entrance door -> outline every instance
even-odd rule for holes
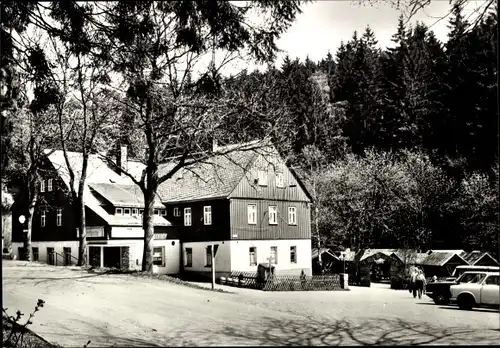
[[[121,260],[120,261],[121,257],[120,247],[104,247],[104,252],[103,250],[104,256],[104,267],[115,268],[120,268]]]
[[[54,248],[48,247],[47,250],[47,263],[51,265],[55,265],[54,250]]]

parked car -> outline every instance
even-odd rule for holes
[[[469,310],[474,307],[493,307],[498,309],[500,304],[500,273],[496,272],[487,272],[485,273],[478,273],[468,282],[462,282],[463,278],[457,284],[450,287],[451,296],[450,301],[452,303],[457,303],[460,309]]]
[[[457,266],[454,271],[451,277],[447,278],[444,281],[428,282],[426,286],[426,295],[434,300],[435,304],[444,305],[448,304],[451,296],[450,287],[457,284],[457,280],[463,280],[461,279],[465,273],[472,274],[474,275],[478,273],[492,272],[496,272],[500,271],[500,268],[497,266]]]

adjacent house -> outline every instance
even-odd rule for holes
[[[168,274],[184,273],[188,274],[209,275],[211,268],[211,245],[218,244],[215,262],[217,275],[226,275],[234,271],[256,271],[259,263],[272,263],[277,274],[300,274],[303,269],[309,276],[312,272],[311,267],[310,195],[295,174],[286,164],[274,147],[269,146],[263,151],[249,148],[212,156],[204,162],[184,168],[160,186],[155,201],[153,254],[154,252],[154,272]],[[144,207],[143,194],[128,176],[109,166],[96,153],[89,156],[88,172],[84,193],[89,263],[96,267],[118,267],[124,269],[139,269],[142,265],[143,243],[142,215]],[[79,235],[69,197],[69,174],[63,152],[47,150],[44,175],[41,181],[40,198],[34,213],[32,232],[33,260],[55,264],[71,264],[77,261]],[[13,206],[13,248],[21,258],[25,226],[18,221],[19,215],[26,215],[26,204],[21,197]],[[127,157],[127,147],[121,147],[117,161],[136,177],[140,178],[144,165]],[[69,159],[78,179],[81,169],[82,157],[80,153],[70,152]],[[160,169],[169,170],[169,164]],[[232,150],[228,147],[219,150]]]
[[[97,267],[114,267],[128,269],[139,269],[142,264],[143,243],[142,212],[144,208],[142,192],[127,176],[111,168],[96,154],[90,154],[88,162],[87,177],[84,193],[89,265]],[[75,213],[69,199],[70,177],[63,151],[46,150],[43,175],[40,183],[39,198],[33,217],[32,236],[33,260],[55,264],[75,264],[78,258],[79,232],[75,222]],[[154,246],[155,260],[154,270],[161,273],[178,273],[179,239],[174,230],[168,230],[170,224],[165,216],[166,208],[157,196],[155,203],[155,214],[154,218],[155,234]],[[13,205],[13,251],[18,250],[18,258],[23,258],[23,230],[27,227],[18,221],[19,215],[26,215],[26,204],[21,196]],[[130,172],[140,173],[143,167],[141,163],[128,160],[126,148],[122,146],[118,161],[126,163]],[[80,175],[82,166],[82,154],[75,152],[68,152],[68,159],[77,179]],[[74,187],[77,189],[78,179]]]

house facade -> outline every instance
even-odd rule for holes
[[[304,186],[297,177],[288,167],[273,146],[259,151],[245,150],[232,152],[226,155],[215,156],[205,163],[194,168],[185,168],[161,186],[158,192],[163,202],[167,207],[167,213],[173,226],[178,229],[182,247],[181,267],[185,275],[211,275],[211,262],[210,245],[218,244],[215,260],[215,271],[218,276],[228,275],[233,271],[256,272],[259,263],[273,264],[276,274],[299,275],[303,271],[308,275],[312,275],[310,215],[310,196]]]
[[[303,271],[309,276],[312,272],[311,259],[310,196],[302,183],[288,167],[273,146],[262,150],[236,150],[223,155],[216,154],[202,164],[184,168],[160,186],[155,202],[153,254],[154,258],[153,272],[165,274],[180,274],[207,276],[211,273],[210,245],[218,244],[214,267],[218,276],[227,275],[234,271],[256,271],[259,263],[272,263],[277,274],[299,274]],[[89,265],[97,267],[116,267],[124,269],[140,269],[142,265],[143,243],[142,213],[144,208],[142,191],[127,176],[110,167],[97,154],[91,154],[84,195]],[[69,199],[69,173],[62,151],[47,151],[46,170],[40,188],[40,198],[33,217],[32,242],[34,260],[54,264],[73,264],[77,262],[79,233],[75,223],[75,217]],[[27,205],[21,198],[13,205],[13,250],[20,259],[23,254],[23,230],[27,227],[18,221],[18,216],[26,215]],[[126,158],[126,148],[122,147],[119,160],[131,175],[139,178],[145,165]],[[69,153],[71,166],[79,178],[82,159],[80,153]],[[162,170],[169,170],[167,165]]]

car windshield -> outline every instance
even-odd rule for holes
[[[482,274],[467,273],[463,274],[461,278],[459,278],[460,283],[479,283],[483,278],[484,280],[485,275],[483,274]]]

